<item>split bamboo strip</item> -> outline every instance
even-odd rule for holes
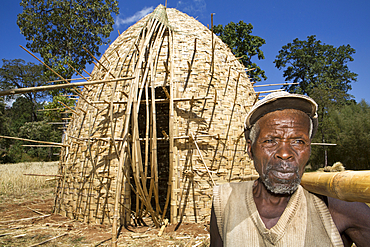
[[[68,81],[56,72],[50,67],[43,62],[43,61],[38,58],[33,54],[25,48],[24,47],[20,45],[21,48],[23,49],[32,56],[40,62],[45,66],[59,77],[64,81],[67,83],[69,83]]]
[[[191,134],[192,140],[194,143],[196,147],[201,158],[202,162],[206,169],[210,178],[211,178],[213,185],[214,186],[216,185],[210,172],[208,168],[208,167],[205,162],[202,154],[197,143],[195,138],[194,137],[192,133]]]
[[[211,72],[213,75],[214,71],[214,65],[215,53],[214,55],[215,48],[214,39],[213,24],[213,17],[214,13],[211,13],[211,37],[212,51],[211,66]]]
[[[115,77],[101,62],[90,52],[84,47],[82,47],[93,59],[99,63],[99,65],[101,65],[114,79]]]
[[[67,63],[73,70],[85,80],[88,81],[89,79],[85,77],[79,72],[69,63]]]
[[[83,70],[84,72],[90,76],[92,75],[84,69]]]
[[[71,111],[77,115],[79,115],[77,112],[70,107],[63,103],[64,102],[58,101],[58,103],[59,103]]]
[[[353,201],[370,203],[370,171],[344,171],[342,172],[320,172],[304,173],[302,178],[301,185],[306,189],[311,192],[335,198],[346,201]]]
[[[133,134],[135,139],[136,163],[137,171],[136,175],[137,177],[135,181],[136,185],[143,197],[147,201],[143,201],[143,203],[150,207],[150,197],[147,191],[145,182],[146,178],[144,176],[143,171],[141,154],[140,147],[138,132],[138,125],[136,120],[133,125],[134,125],[134,129]],[[147,40],[152,37],[154,31],[158,29],[160,30],[160,33],[162,33],[163,27],[157,20],[153,20],[153,25],[150,29],[149,36],[146,37],[146,41]],[[138,119],[138,100],[140,101],[141,94],[143,87],[142,87],[145,82],[143,80],[138,99],[134,98],[133,109],[137,108],[137,111],[133,111],[133,118]],[[158,198],[158,193],[153,193],[155,194],[156,208],[156,214],[158,215],[160,211],[159,203]],[[143,79],[145,80],[148,72],[149,67],[148,64],[145,70]],[[151,64],[153,54],[149,54],[149,64]],[[146,49],[150,49],[150,47],[143,48],[140,49],[144,52]],[[140,185],[139,179],[141,176],[142,185]],[[147,41],[143,45],[150,45]],[[158,39],[153,43],[156,44]],[[151,216],[154,217],[154,215]]]
[[[184,89],[183,93],[185,93],[190,77],[191,74],[194,61],[197,47],[197,38],[195,38],[194,43],[194,49],[191,61],[190,64],[188,61],[188,72],[186,80],[184,85]]]
[[[232,161],[232,163],[229,176],[229,183],[231,180],[232,174],[235,161],[236,153],[237,153],[237,149],[240,139],[244,136],[244,132],[242,132],[237,139],[235,145],[234,153]]]
[[[170,32],[170,37],[168,37],[170,49],[170,95],[169,118],[169,176],[168,180],[167,193],[165,205],[162,216],[162,219],[164,219],[166,215],[168,205],[170,198],[175,198],[174,187],[175,189],[175,182],[174,159],[174,105],[173,96],[175,95],[173,82],[174,78],[174,52],[173,39],[173,35],[172,31],[168,31]],[[172,223],[174,219],[174,216],[173,215],[169,216]],[[174,212],[173,206],[170,212]]]
[[[11,139],[25,141],[33,142],[38,143],[50,144],[52,145],[65,147],[69,145],[67,145],[62,143],[57,143],[44,141],[40,141],[28,139],[15,137],[3,136],[0,135],[0,138]]]
[[[212,162],[210,168],[211,169],[213,169],[213,166],[216,160],[217,152],[218,154],[218,149],[220,142],[220,136],[218,133],[217,138],[217,142],[216,146],[212,160]]]
[[[235,108],[238,92],[238,88],[240,77],[240,73],[239,71],[235,88],[235,95],[233,105],[230,116],[230,118],[225,138],[226,142],[224,145],[220,158],[220,160],[218,168],[218,170],[221,166],[223,156],[224,158],[224,153],[226,148],[226,144],[228,140],[230,128],[231,127],[232,119]]]
[[[224,96],[225,96],[228,88],[228,85],[230,77],[231,70],[231,66],[229,66],[228,70],[228,74],[226,83],[224,92]]]
[[[206,131],[209,131],[210,130],[214,115],[217,103],[217,91],[215,88],[214,102],[212,111],[210,121],[209,119],[209,123],[207,128],[208,130]]]
[[[128,145],[126,140],[121,150],[121,156],[119,164],[117,185],[116,189],[115,202],[115,207],[114,212],[112,234],[112,245],[115,246],[117,245],[117,220],[119,212],[118,211],[118,206],[120,202],[121,192],[122,184],[121,186],[123,175],[122,177],[123,170],[122,172],[123,166],[123,157],[127,154],[124,147]],[[138,92],[139,76],[137,79],[133,80],[130,90],[125,116],[125,120],[123,136],[127,140],[130,120],[131,111],[132,107],[135,107],[134,100],[137,100],[136,96]],[[143,202],[147,208],[147,210],[151,213],[154,224],[158,226],[158,222],[155,214],[151,208],[151,205],[147,203],[146,199],[143,197],[144,193],[142,189],[136,176],[133,173],[138,191],[136,192],[142,195]],[[138,57],[137,63],[141,64],[144,59],[144,55],[145,51],[141,50]],[[140,44],[145,48],[148,44],[150,39],[147,35],[144,42]],[[136,69],[134,75],[138,76],[140,72],[138,69]],[[136,150],[132,150],[133,158],[134,158]],[[147,24],[151,24],[156,21],[154,19]],[[135,114],[136,110],[135,108],[132,114]],[[135,170],[135,165],[131,167]],[[132,137],[135,138],[135,136]]]

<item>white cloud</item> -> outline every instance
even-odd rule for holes
[[[202,14],[206,11],[206,4],[205,0],[180,0],[177,2],[176,9],[185,12],[191,15]]]
[[[148,7],[145,7],[141,10],[137,12],[133,15],[129,17],[123,18],[122,18],[119,16],[118,15],[115,21],[115,25],[118,29],[122,25],[134,23],[138,21],[148,14],[154,10],[154,7],[152,6]]]

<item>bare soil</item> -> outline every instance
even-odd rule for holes
[[[0,195],[0,246],[91,246],[111,246],[111,226],[87,224],[73,220],[52,213],[54,196],[52,188],[35,191],[30,191],[29,193],[19,196],[10,196]],[[209,225],[199,224],[182,223],[179,228],[175,231],[176,225],[169,224],[166,228],[162,236],[158,237],[159,229],[151,225],[150,218],[146,219],[148,226],[140,226],[136,227],[132,226],[122,229],[118,241],[118,246],[209,246]]]

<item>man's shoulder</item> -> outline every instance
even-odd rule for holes
[[[228,200],[240,199],[240,195],[246,195],[247,191],[252,190],[253,185],[254,181],[246,181],[242,182],[238,182],[226,183],[218,185],[213,188],[213,192],[214,202],[218,202],[222,204],[226,204]]]
[[[214,187],[214,192],[217,191],[225,193],[229,192],[229,193],[233,192],[237,193],[242,191],[246,191],[244,190],[253,186],[254,181],[244,181],[242,182],[233,182],[221,184]]]

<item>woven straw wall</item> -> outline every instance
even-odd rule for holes
[[[82,93],[84,99],[80,98],[63,142],[69,146],[62,150],[60,173],[63,177],[59,180],[56,207],[57,211],[69,217],[89,222],[116,224],[115,219],[120,218],[122,223],[128,223],[133,214],[137,219],[148,213],[159,222],[168,217],[174,223],[182,221],[198,222],[209,220],[213,185],[247,178],[255,173],[245,151],[246,144],[242,132],[243,119],[255,100],[256,96],[245,70],[226,45],[208,29],[193,18],[179,11],[159,6],[156,10],[122,33],[109,47],[91,74],[91,80],[105,80],[105,83],[85,87]]]

